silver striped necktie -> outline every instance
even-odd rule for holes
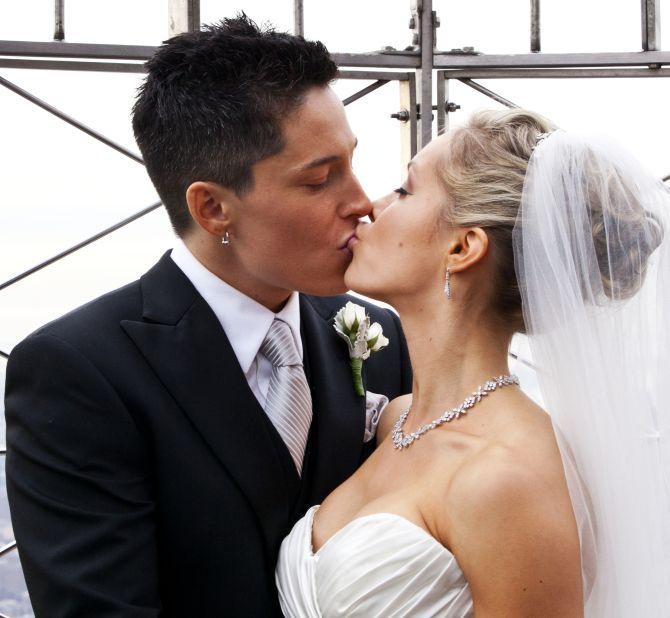
[[[266,400],[265,411],[284,441],[294,461],[297,470],[300,475],[312,417],[312,406],[310,390],[305,375],[302,363],[288,323],[275,318],[259,350],[271,363],[273,367]]]

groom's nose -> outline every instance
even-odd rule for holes
[[[385,196],[376,200],[372,204],[372,211],[370,217],[372,221],[376,220],[379,215],[392,203],[397,196],[395,192],[391,192]]]
[[[352,184],[350,187],[350,193],[346,204],[341,212],[341,217],[346,218],[350,217],[353,215],[360,219],[371,215],[372,209],[372,204],[360,184],[357,178],[352,178]]]

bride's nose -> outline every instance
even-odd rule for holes
[[[389,206],[394,200],[396,196],[395,192],[391,192],[383,197],[376,200],[372,202],[372,211],[370,215],[371,220],[373,221]]]

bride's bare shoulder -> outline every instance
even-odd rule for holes
[[[568,616],[579,607],[581,590],[578,537],[560,456],[547,415],[534,417],[523,413],[515,417],[516,426],[503,436],[466,459],[449,481],[441,525],[446,542],[457,558],[462,569],[478,594],[480,606],[504,608],[510,615],[526,607],[545,608],[545,616],[565,609]]]

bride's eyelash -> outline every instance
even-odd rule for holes
[[[393,190],[401,196],[413,195],[409,192],[402,186]]]

